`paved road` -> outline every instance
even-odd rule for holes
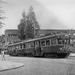
[[[19,68],[11,70],[0,72],[0,75],[75,75],[75,63],[74,65],[75,61],[75,57],[71,57],[63,59],[58,59],[44,58],[37,58],[23,57],[14,57],[6,56],[6,59],[10,61],[20,62],[24,64],[24,67]]]

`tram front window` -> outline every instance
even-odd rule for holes
[[[70,44],[70,43],[69,39],[65,39],[64,42],[64,44]]]
[[[58,44],[64,44],[64,40],[62,39],[58,39]]]
[[[69,39],[58,39],[58,44],[69,44]]]

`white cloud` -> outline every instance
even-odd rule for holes
[[[34,7],[34,11],[36,15],[38,21],[41,26],[41,28],[50,28],[48,29],[53,28],[64,28],[68,29],[72,28],[75,29],[75,20],[74,22],[75,18],[75,0],[4,0],[8,3],[7,4],[3,4],[3,10],[7,13],[5,14],[7,18],[8,17],[4,22],[6,23],[6,26],[5,26],[1,29],[0,30],[1,33],[0,34],[5,32],[4,31],[4,30],[10,28],[10,29],[15,28],[17,28],[17,24],[18,25],[21,18],[21,12],[24,10],[27,12],[30,5],[32,5]]]
[[[74,22],[75,18],[75,0],[36,0],[38,1],[47,8],[49,12],[53,13],[58,20],[63,22],[66,27],[67,25],[67,28],[74,28],[75,30],[75,20]],[[59,28],[59,27],[58,26],[58,28]]]

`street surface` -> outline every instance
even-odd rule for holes
[[[7,54],[6,59],[7,60],[16,62],[20,62],[24,64],[24,66],[20,68],[9,70],[1,72],[0,71],[0,75],[75,75],[75,57],[71,57],[58,59],[48,58],[44,58],[30,57],[18,57],[8,56]]]

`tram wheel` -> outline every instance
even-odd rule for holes
[[[27,53],[27,55],[28,57],[32,57],[34,55],[31,53]]]
[[[67,57],[67,56],[66,52],[65,54],[61,53],[63,54],[57,54],[58,58],[63,58]]]
[[[45,53],[44,52],[43,57],[47,57],[47,54]]]
[[[53,54],[53,57],[56,58],[58,57],[57,54]]]

